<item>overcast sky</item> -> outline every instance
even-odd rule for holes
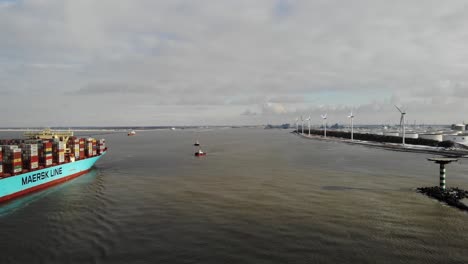
[[[468,1],[394,0],[339,1],[325,0],[218,0],[166,1],[70,0],[0,0],[0,56],[1,126],[170,125],[232,125],[278,123],[293,123],[297,115],[312,116],[312,123],[320,124],[320,114],[328,112],[330,122],[348,122],[346,117],[352,108],[356,116],[355,123],[399,123],[399,114],[393,104],[406,108],[408,122],[449,124],[468,120]]]

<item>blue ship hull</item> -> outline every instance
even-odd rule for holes
[[[0,179],[0,202],[6,201],[25,194],[42,189],[72,179],[88,172],[92,167],[106,152],[103,152],[101,155],[58,165],[9,177]]]

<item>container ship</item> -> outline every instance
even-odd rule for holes
[[[43,131],[33,132],[25,132],[25,139],[20,139],[0,140],[0,202],[4,202],[9,200],[74,178],[87,173],[92,167],[102,156],[106,154],[107,149],[105,139],[85,138],[74,137],[72,131],[54,131],[47,129]]]

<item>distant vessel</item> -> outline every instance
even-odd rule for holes
[[[200,148],[195,154],[195,156],[206,156],[206,153],[201,150]]]
[[[129,132],[128,135],[128,136],[132,136],[136,135],[136,132],[133,130]]]
[[[200,144],[198,140],[194,143],[194,146],[200,146]]]
[[[0,140],[0,202],[6,201],[22,195],[42,189],[75,178],[88,172],[97,160],[107,153],[104,139],[98,140],[91,138],[78,138],[73,136],[73,132],[69,131],[53,131],[48,129],[40,132],[29,132],[25,133],[26,139],[22,139]]]

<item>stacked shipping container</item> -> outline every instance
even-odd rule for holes
[[[80,138],[79,141],[79,157],[80,159],[84,159],[85,157],[85,140],[84,138]]]
[[[14,173],[18,173],[22,172],[22,150],[19,148],[15,148],[12,153],[13,159],[12,167]]]
[[[99,154],[99,155],[103,153],[106,149],[105,144],[105,139],[100,139],[99,141],[98,139],[97,146],[98,146],[97,149],[97,154]]]
[[[92,143],[93,152],[93,156],[96,156],[97,154],[97,143],[96,139],[93,138]]]
[[[22,158],[21,149],[16,145],[4,145],[3,147],[2,145],[3,158],[3,162],[4,168],[14,174],[21,173],[23,168],[22,167]]]
[[[72,150],[73,156],[74,154],[75,160],[81,159],[79,158],[80,154],[80,150],[79,139],[74,139],[73,142],[72,146],[73,146]]]
[[[42,165],[45,167],[47,167],[51,166],[53,162],[52,151],[52,142],[46,141],[42,144],[43,148],[42,155],[40,160]]]
[[[92,157],[93,155],[93,139],[91,138],[87,138],[86,141],[86,147],[85,149],[86,153],[86,157]]]
[[[53,146],[53,158],[54,163],[56,163],[60,164],[65,162],[65,142],[61,141],[54,141]]]
[[[80,144],[79,146],[80,139],[79,139],[75,137],[70,137],[67,143],[67,147],[69,151],[70,152],[68,152],[70,156],[69,156],[70,158],[73,157],[75,161],[80,159]],[[70,161],[71,159],[67,160]]]
[[[69,139],[67,143],[56,140],[38,140],[34,139],[26,140],[0,140],[0,177],[19,174],[27,170],[29,171],[51,166],[55,164],[60,164],[71,161],[65,155],[65,148],[70,149],[70,157],[74,156],[76,160],[99,155],[105,152],[106,148],[104,139],[97,140],[93,138],[78,138],[74,137]]]
[[[22,144],[21,147],[23,151],[23,165],[25,169],[32,170],[37,169],[39,166],[38,148],[38,144]]]

